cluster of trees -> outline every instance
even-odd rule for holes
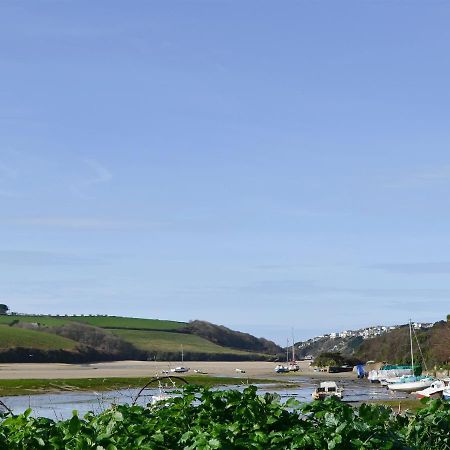
[[[5,304],[0,304],[0,315],[6,315],[9,310],[9,307]]]
[[[350,356],[345,356],[338,352],[322,352],[314,361],[315,365],[319,367],[338,366],[353,366],[362,362],[357,358]]]
[[[216,325],[206,321],[195,320],[190,322],[185,329],[180,330],[180,332],[191,333],[202,337],[210,341],[219,345],[240,350],[263,353],[274,355],[281,353],[285,353],[283,349],[272,341],[262,338],[257,338],[247,333],[232,330],[224,326]]]
[[[366,339],[355,354],[363,360],[374,360],[408,364],[411,362],[410,351],[409,327],[405,326],[371,339]],[[414,331],[417,339],[413,338],[413,344],[415,353],[421,360],[421,355],[417,347],[418,342],[426,364],[429,368],[448,364],[450,343],[450,321],[441,321],[436,323],[430,328]]]
[[[83,346],[90,347],[95,349],[100,352],[111,354],[129,354],[130,356],[136,354],[137,350],[131,343],[126,342],[115,335],[107,331],[100,328],[80,323],[72,323],[57,327],[49,328],[45,331],[51,332],[78,342]]]

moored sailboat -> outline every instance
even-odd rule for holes
[[[392,383],[388,383],[388,388],[392,391],[405,392],[409,393],[418,391],[422,390],[431,386],[435,380],[431,377],[425,376],[406,376],[397,381]]]
[[[409,393],[419,391],[424,389],[430,387],[434,380],[434,377],[425,376],[409,375],[405,375],[397,379],[391,381],[388,379],[386,380],[388,388],[392,391],[405,392]],[[411,367],[414,368],[414,355],[413,351],[412,330],[411,319],[409,322],[410,345],[411,359]]]
[[[184,360],[183,344],[182,346],[181,344],[181,366],[178,366],[173,369],[170,370],[171,372],[176,373],[185,373],[189,371],[190,369],[183,366]]]

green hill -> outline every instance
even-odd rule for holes
[[[328,336],[317,338],[301,343],[296,344],[298,354],[300,358],[310,355],[316,358],[320,355],[327,354],[340,354],[345,357],[358,359],[363,361],[374,360],[379,362],[384,361],[391,363],[410,364],[410,349],[409,326],[405,325],[372,338],[364,339],[360,336],[332,338]],[[436,322],[432,327],[416,330],[417,339],[413,338],[414,351],[418,361],[422,361],[421,350],[426,364],[430,368],[449,364],[450,358],[450,322],[447,317],[447,321]],[[416,342],[419,342],[420,350]]]
[[[284,350],[273,342],[263,338],[257,338],[247,333],[232,330],[224,326],[213,324],[209,322],[196,320],[189,323],[185,331],[195,334],[215,343],[215,344],[232,348],[271,354],[284,353]]]
[[[391,363],[402,363],[409,364],[411,360],[410,355],[410,348],[409,327],[407,325],[372,339],[365,340],[357,350],[354,355],[364,360],[385,361]],[[450,359],[450,322],[441,321],[436,323],[431,327],[426,329],[416,330],[417,341],[413,337],[413,342],[414,352],[418,362],[422,361],[421,351],[426,364],[430,369],[436,365],[440,366],[449,363]],[[417,344],[419,341],[420,349]]]
[[[134,318],[110,316],[72,316],[69,320],[85,323],[94,326],[104,328],[144,330],[155,330],[172,331],[180,329],[186,326],[186,323],[166,320],[150,319]]]
[[[0,324],[10,324],[15,321],[34,323],[45,326],[59,326],[74,322],[79,322],[102,328],[115,328],[136,329],[159,330],[172,331],[186,326],[187,324],[183,322],[179,322],[163,320],[153,319],[134,318],[113,316],[86,316],[82,315],[64,316],[36,315],[4,315],[0,317]]]
[[[186,360],[252,360],[273,358],[280,348],[272,342],[206,322],[197,321],[189,323],[152,319],[104,316],[1,315],[0,320],[0,327],[5,335],[0,350],[0,362],[29,360],[29,355],[34,354],[34,361],[52,361],[71,362],[95,360],[146,359],[179,360],[182,345]]]
[[[29,323],[46,326],[60,326],[71,322],[70,318],[56,316],[38,315],[0,315],[0,324],[12,325],[18,322]]]
[[[77,342],[73,340],[69,339],[46,332],[7,326],[8,325],[0,325],[0,350],[8,349],[16,347],[29,348],[33,348],[47,350],[56,348],[64,350],[74,350],[77,346]]]
[[[134,345],[139,349],[148,351],[152,353],[157,352],[168,352],[180,354],[181,345],[183,345],[183,351],[186,353],[192,352],[199,353],[212,353],[219,354],[228,353],[245,355],[247,352],[221,346],[199,336],[191,334],[179,333],[168,333],[163,331],[147,330],[134,330],[114,329],[110,331],[124,340]]]

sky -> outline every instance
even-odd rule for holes
[[[3,0],[0,7],[0,301],[19,313],[106,314],[188,321],[199,318],[285,343],[293,328],[296,339],[379,324],[438,321],[450,313],[450,26],[450,3],[442,1],[285,1],[205,1],[159,2],[137,1]]]

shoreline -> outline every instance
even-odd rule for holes
[[[104,378],[58,379],[34,379],[0,380],[0,399],[6,397],[26,396],[52,394],[60,394],[90,392],[106,392],[124,390],[130,390],[143,388],[152,378],[138,378]],[[190,382],[190,384],[205,387],[213,387],[236,386],[242,384],[272,386],[282,389],[299,386],[295,384],[291,386],[282,381],[266,379],[250,378],[246,379],[245,381],[230,377],[208,377],[197,375],[188,377],[179,377],[173,376],[168,380],[163,378],[160,380],[163,386],[182,388],[185,384],[180,378]],[[154,378],[152,383],[148,388],[158,388],[158,379]]]
[[[117,361],[113,362],[107,362],[80,364],[52,363],[8,363],[0,364],[0,380],[39,379],[70,379],[93,378],[128,378],[160,376],[165,372],[183,364],[179,362],[155,361]],[[185,361],[183,365],[191,370],[181,375],[188,377],[194,375],[196,370],[202,371],[204,376],[247,378],[265,378],[281,380],[296,377],[306,376],[312,379],[353,379],[357,376],[352,372],[334,373],[316,372],[309,366],[309,362],[303,360],[299,364],[300,368],[299,372],[291,372],[284,374],[277,374],[273,371],[277,363],[256,361],[241,361],[237,362],[221,361]]]
[[[164,372],[180,365],[164,361],[118,361],[86,364],[40,363],[18,363],[0,364],[0,396],[23,395],[31,395],[47,393],[94,390],[99,390],[103,391],[141,387],[152,378],[166,376]],[[338,382],[355,379],[355,374],[351,372],[332,374],[321,372],[315,372],[309,366],[309,362],[300,362],[300,371],[281,374],[274,373],[275,363],[267,362],[218,362],[190,361],[183,364],[190,369],[188,373],[171,373],[173,377],[183,378],[193,384],[208,386],[247,384],[272,384],[289,388],[293,388],[310,381],[333,379]],[[203,373],[195,373],[194,370],[201,370]]]

